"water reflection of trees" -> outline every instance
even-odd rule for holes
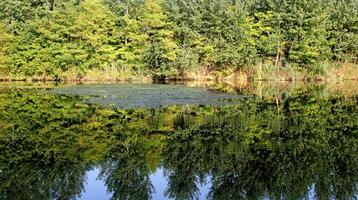
[[[276,199],[300,199],[309,197],[310,186],[314,186],[315,194],[318,198],[328,198],[343,199],[356,198],[357,193],[358,171],[356,167],[358,163],[357,146],[357,122],[353,120],[357,117],[357,108],[356,99],[343,99],[339,98],[324,100],[319,100],[301,93],[298,97],[293,97],[283,105],[279,119],[274,117],[275,106],[271,104],[261,105],[257,103],[242,105],[245,111],[230,109],[221,111],[220,118],[224,116],[225,120],[218,120],[210,121],[205,125],[188,132],[187,130],[175,132],[166,149],[169,159],[164,166],[173,170],[172,174],[180,173],[181,169],[191,169],[190,177],[199,177],[205,174],[212,176],[212,186],[209,198],[214,199],[261,199],[265,197]],[[193,181],[191,179],[187,185],[192,185]],[[185,184],[185,177],[180,184]],[[240,115],[243,111],[246,115]]]
[[[265,197],[275,199],[299,199],[308,197],[310,189],[314,187],[316,198],[354,199],[358,193],[358,139],[358,121],[358,107],[356,97],[320,96],[320,88],[312,91],[301,90],[279,99],[274,98],[260,99],[253,98],[240,101],[238,105],[221,107],[197,106],[184,107],[176,106],[155,110],[140,109],[136,110],[106,109],[81,103],[78,97],[59,96],[25,91],[2,92],[0,119],[0,199],[74,199],[83,191],[85,171],[95,165],[101,168],[101,177],[112,195],[112,199],[149,199],[154,189],[148,175],[161,166],[169,182],[165,192],[166,197],[178,199],[196,199],[200,194],[197,184],[205,182],[207,177],[211,177],[212,185],[208,198],[213,199],[261,199]]]
[[[148,150],[146,140],[141,139],[143,136],[132,134],[134,135],[126,135],[126,133],[120,133],[112,149],[108,153],[104,159],[104,161],[101,165],[101,172],[100,177],[103,179],[108,191],[112,193],[111,200],[130,199],[150,199],[153,189],[149,176],[150,170],[148,165],[146,156],[147,154],[146,150]]]
[[[14,164],[1,163],[0,170],[1,168],[0,179],[0,199],[60,199],[58,200],[74,199],[79,196],[83,190],[84,186],[85,174],[86,168],[79,163],[75,164],[65,163],[55,163],[47,165],[43,165],[38,163],[32,163],[24,163],[13,165]]]

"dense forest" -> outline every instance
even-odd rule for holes
[[[226,71],[276,69],[305,71],[317,74],[323,73],[335,63],[358,63],[358,0],[184,0],[0,0],[0,78],[5,79],[20,77],[30,77],[58,79],[73,76],[81,79],[90,73],[101,72],[108,75],[113,74],[119,77],[131,77],[147,76],[155,78],[165,78],[186,77],[190,72],[203,70],[222,72]]]

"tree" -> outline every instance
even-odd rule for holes
[[[267,64],[307,71],[319,72],[323,69],[320,65],[328,61],[339,62],[357,62],[358,49],[357,27],[358,5],[357,0],[298,0],[219,0],[215,1],[205,0],[83,0],[2,0],[0,4],[0,21],[13,38],[11,44],[6,46],[6,51],[10,56],[3,60],[12,74],[29,77],[47,77],[58,78],[69,74],[84,77],[88,71],[95,70],[107,72],[121,70],[130,75],[149,75],[156,79],[183,77],[193,70],[198,71],[205,68],[206,71],[231,71],[258,65]]]
[[[173,63],[176,59],[177,55],[177,46],[173,39],[173,31],[171,31],[171,24],[168,19],[167,15],[164,12],[158,1],[154,0],[149,0],[144,2],[144,11],[142,16],[140,16],[140,21],[141,27],[144,33],[148,35],[148,44],[146,48],[145,57],[146,63],[152,75],[157,79],[161,79],[166,77],[177,73],[177,70],[173,68]]]
[[[327,27],[329,34],[328,39],[332,53],[332,60],[349,61],[358,61],[358,2],[354,0],[347,0],[343,1],[333,0],[328,0],[324,2],[327,6],[328,12],[328,22]]]
[[[136,2],[132,2],[130,1],[125,3],[126,7],[122,7],[121,11],[116,11],[122,14],[119,18],[119,32],[118,36],[119,40],[119,46],[118,53],[119,57],[119,62],[121,66],[124,70],[130,70],[134,73],[138,73],[140,74],[148,72],[146,68],[145,59],[144,59],[146,47],[147,45],[148,35],[144,33],[141,24],[139,20],[140,11],[143,11],[143,4]],[[136,7],[135,11],[130,9],[131,7],[128,5],[132,5]]]
[[[115,39],[114,37],[117,33],[115,25],[116,19],[115,15],[104,5],[102,0],[87,0],[80,4],[80,13],[75,23],[79,27],[72,27],[75,29],[80,30],[78,35],[81,40],[84,40],[86,45],[89,50],[90,58],[86,62],[89,69],[96,68],[101,70],[105,70],[109,67],[115,67],[116,65],[115,60],[116,62],[117,53],[114,45]]]
[[[115,61],[117,54],[113,45],[115,32],[115,18],[108,8],[104,6],[101,0],[91,1],[87,0],[76,6],[71,2],[65,4],[61,9],[57,9],[49,14],[45,17],[39,18],[29,23],[26,28],[20,35],[16,37],[15,42],[11,50],[13,55],[11,59],[14,66],[14,72],[28,76],[50,76],[57,78],[66,71],[73,71],[80,77],[84,75],[88,70],[97,69],[105,70],[110,67],[115,66]]]
[[[191,0],[187,1],[177,0],[168,0],[165,4],[165,9],[168,16],[169,20],[173,22],[174,39],[178,45],[178,49],[177,58],[175,63],[175,67],[179,70],[179,73],[184,73],[184,71],[192,69],[200,65],[200,60],[208,55],[204,53],[204,46],[205,36],[201,34],[199,29],[200,25],[200,15],[199,4],[195,1]]]
[[[261,13],[258,17],[259,22],[261,19],[270,29],[274,31],[272,36],[277,39],[277,44],[272,45],[277,47],[276,55],[277,61],[282,57],[283,61],[287,63],[296,63],[302,66],[316,63],[319,61],[327,59],[329,55],[329,45],[326,39],[327,35],[326,26],[327,13],[325,12],[324,7],[320,0],[308,1],[295,1],[291,0],[283,1],[266,0],[264,1],[256,1],[253,5],[254,9],[252,11],[254,14]],[[271,20],[266,20],[270,18]]]
[[[10,73],[10,63],[8,51],[10,44],[11,46],[11,41],[13,38],[13,37],[8,31],[4,25],[0,23],[0,74],[4,76],[8,76]]]

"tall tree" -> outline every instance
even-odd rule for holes
[[[139,20],[132,18],[131,19],[128,15],[124,15],[126,16],[121,17],[121,21],[122,25],[120,28],[121,32],[120,33],[120,47],[118,50],[119,58],[122,69],[127,70],[131,70],[135,73],[146,73],[145,64],[145,59],[144,57],[147,43],[148,35],[143,32],[141,25]]]
[[[183,1],[181,0],[168,0],[165,4],[165,9],[168,16],[169,20],[173,22],[174,39],[178,45],[178,51],[177,58],[175,64],[176,68],[182,73],[186,70],[191,69],[199,65],[201,55],[200,55],[203,50],[203,41],[205,40],[204,36],[199,33],[198,28],[200,25],[200,12],[198,3],[194,0]]]
[[[171,24],[168,19],[161,6],[157,0],[147,0],[144,5],[144,11],[142,16],[140,16],[140,21],[142,29],[148,36],[148,45],[146,49],[145,58],[149,69],[155,78],[159,78],[160,79],[177,73],[176,69],[172,67],[175,60],[177,56],[177,46],[173,39],[173,31],[171,31]]]

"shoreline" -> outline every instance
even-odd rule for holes
[[[203,81],[226,82],[234,82],[238,81],[242,82],[265,81],[307,82],[318,81],[347,81],[358,80],[358,64],[350,63],[343,63],[339,65],[332,63],[332,67],[328,70],[322,73],[317,73],[315,74],[302,68],[298,69],[270,66],[251,66],[238,70],[229,69],[218,71],[220,70],[208,70],[208,68],[202,67],[198,69],[186,71],[178,75],[161,79],[154,79],[152,76],[141,74],[136,75],[129,73],[125,76],[119,71],[112,71],[109,75],[108,71],[88,71],[85,76],[81,77],[74,73],[67,73],[65,72],[55,78],[51,75],[43,76],[28,76],[11,75],[0,77],[0,82],[130,82],[151,83],[180,82]]]
[[[167,82],[167,84],[174,84],[183,85],[188,87],[205,88],[214,91],[228,93],[236,93],[239,91],[263,98],[276,98],[282,95],[286,96],[290,96],[292,93],[301,92],[313,87],[323,87],[323,96],[328,92],[332,94],[340,94],[346,96],[357,96],[358,92],[358,87],[357,80],[338,81],[334,82],[330,81],[324,81],[319,81],[237,81],[233,82],[225,81],[220,82],[214,81],[205,81]],[[135,82],[97,81],[73,82],[69,81],[65,82],[56,82],[52,81],[42,82],[43,81],[35,82],[12,81],[14,82],[0,82],[0,88],[9,88],[7,89],[16,88],[28,89],[37,88],[48,89],[58,87],[68,87],[84,85],[94,85],[129,84],[151,84],[153,83]]]

